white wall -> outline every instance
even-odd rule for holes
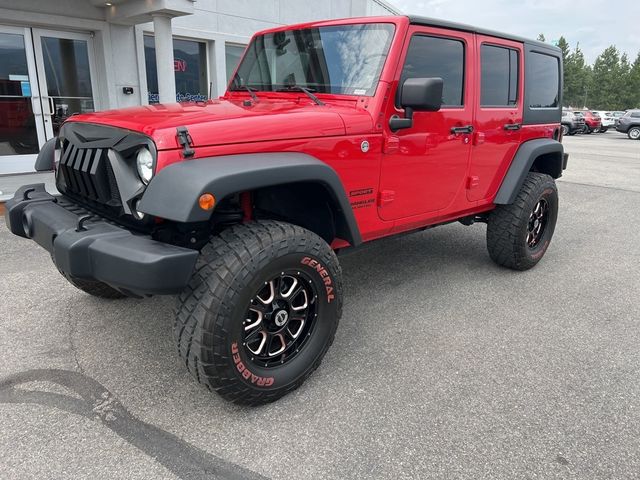
[[[96,60],[97,78],[96,106],[100,109],[117,108],[138,105],[147,101],[146,77],[144,67],[143,34],[153,32],[153,24],[143,24],[134,27],[107,23],[105,9],[93,6],[88,0],[0,0],[0,24],[16,24],[25,26],[88,32],[94,35],[94,55]],[[173,18],[173,35],[208,42],[209,78],[214,84],[214,96],[222,94],[226,88],[226,71],[224,49],[226,43],[246,44],[255,31],[280,25],[326,19],[373,15],[384,15],[396,13],[381,0],[196,0],[194,15]],[[126,95],[121,91],[124,86],[134,88],[134,95]]]

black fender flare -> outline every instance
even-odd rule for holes
[[[547,138],[545,139],[537,139],[526,141],[520,146],[513,159],[494,200],[493,204],[512,204],[521,188],[527,175],[538,158],[544,155],[547,159],[545,162],[545,172],[555,178],[559,178],[566,164],[563,145],[556,140]]]
[[[162,169],[150,182],[137,208],[143,213],[182,223],[206,222],[210,220],[212,212],[203,211],[199,206],[198,199],[203,193],[210,193],[219,201],[233,194],[268,187],[304,182],[318,183],[324,187],[331,198],[340,218],[336,218],[339,236],[354,246],[362,243],[360,232],[352,209],[339,176],[331,166],[307,154],[288,152],[241,154],[192,159],[172,164]]]
[[[43,172],[50,171],[54,170],[55,151],[59,146],[58,136],[45,142],[37,156],[34,168],[37,172]]]

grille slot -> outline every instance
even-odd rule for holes
[[[100,148],[81,148],[66,140],[62,146],[59,168],[64,180],[65,188],[65,193],[78,196],[110,207],[121,207],[121,202],[115,178],[108,157],[108,149]]]

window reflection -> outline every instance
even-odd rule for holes
[[[208,100],[208,83],[206,49],[206,43],[196,41],[180,39],[173,39],[175,80],[176,86],[176,102],[203,101]],[[149,103],[159,103],[158,80],[155,47],[155,38],[147,34],[144,38],[145,62]]]
[[[42,37],[42,43],[43,59],[44,63],[49,105],[43,105],[43,109],[53,112],[52,117],[52,123],[54,135],[58,135],[59,130],[63,122],[70,116],[77,113],[93,112],[95,108],[93,100],[89,59],[87,42],[82,40],[48,37]]]
[[[0,33],[0,155],[29,154],[36,154],[39,150],[37,134],[35,123],[35,117],[32,109],[31,86],[29,79],[25,46],[23,35],[18,34]]]

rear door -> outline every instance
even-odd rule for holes
[[[504,175],[520,144],[523,118],[523,79],[524,75],[523,54],[523,44],[477,35],[476,63],[479,69],[476,98],[478,103],[475,116],[474,148],[471,157],[471,163],[467,188],[467,200],[472,201],[481,201],[494,195],[497,190]]]

